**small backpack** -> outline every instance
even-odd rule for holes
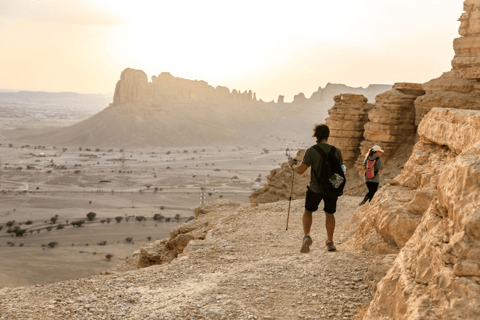
[[[375,167],[377,159],[376,157],[374,160],[367,160],[366,177],[369,179],[371,179],[375,177]]]

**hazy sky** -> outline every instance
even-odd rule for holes
[[[374,0],[251,1],[205,0],[185,1],[147,0],[0,0],[0,88],[52,91],[72,91],[85,93],[112,92],[122,70],[128,67],[144,70],[149,77],[166,71],[177,77],[204,80],[213,86],[222,85],[239,90],[253,90],[259,98],[269,101],[283,94],[288,102],[299,92],[304,92],[307,97],[328,82],[364,87],[370,84],[392,84],[396,82],[425,82],[450,70],[453,56],[453,39],[458,37],[459,18],[463,10],[463,0],[410,0],[396,1]]]

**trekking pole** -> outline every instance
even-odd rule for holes
[[[290,210],[292,197],[293,189],[294,175],[294,171],[292,167],[292,178],[291,189],[290,193],[288,209],[287,218],[286,227],[286,231],[288,230],[288,226]]]
[[[290,212],[291,202],[293,190],[294,176],[294,171],[292,167],[292,178],[290,194],[289,201],[287,217],[286,228],[286,232],[288,229],[289,216]],[[293,161],[296,162],[296,159],[294,159],[290,156],[289,152],[290,150],[287,144],[286,149],[286,155],[289,161]]]

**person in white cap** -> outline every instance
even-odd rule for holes
[[[369,151],[366,155],[363,163],[364,173],[364,181],[369,191],[365,196],[363,200],[359,204],[359,206],[364,205],[367,201],[371,201],[377,190],[380,182],[379,177],[379,173],[381,173],[383,169],[383,162],[380,156],[384,152],[379,145],[374,145]]]

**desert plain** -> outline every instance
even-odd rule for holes
[[[144,244],[151,241],[168,237],[171,229],[192,217],[194,208],[217,199],[224,199],[248,202],[248,196],[264,184],[269,171],[285,161],[285,143],[293,147],[297,142],[279,138],[273,139],[276,143],[265,143],[254,146],[231,145],[182,147],[118,148],[98,148],[33,145],[17,142],[12,138],[22,134],[30,128],[45,129],[55,126],[69,125],[91,115],[83,113],[76,118],[63,119],[50,112],[50,116],[42,121],[4,108],[0,152],[2,156],[1,162],[0,247],[0,287],[13,287],[47,283],[90,276],[110,269]],[[70,224],[80,220],[86,221],[80,227]],[[92,211],[96,214],[91,222],[86,215]],[[15,227],[26,232],[16,237]],[[146,218],[138,222],[138,216]],[[117,223],[115,217],[120,217],[121,221]]]

